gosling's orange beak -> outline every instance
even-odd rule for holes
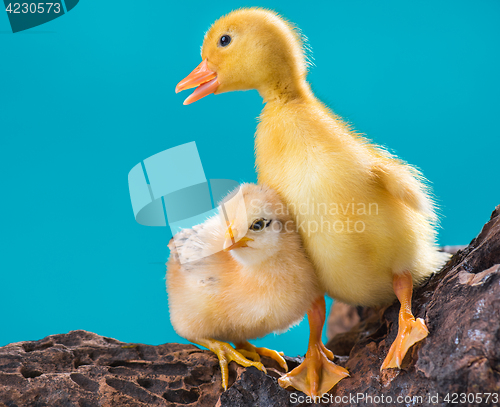
[[[190,88],[197,87],[196,90],[182,103],[185,105],[192,103],[216,91],[219,85],[217,78],[217,74],[209,69],[208,66],[207,59],[206,59],[185,78],[178,83],[176,87],[176,93]]]
[[[223,249],[225,252],[238,248],[244,247],[248,247],[247,242],[249,241],[253,241],[253,239],[246,237],[246,236],[237,241],[235,241],[235,235],[233,229],[234,229],[232,221],[228,226],[228,228],[225,235],[225,240],[224,244]]]

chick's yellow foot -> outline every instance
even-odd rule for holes
[[[274,360],[288,373],[288,367],[286,362],[283,357],[284,353],[275,351],[267,348],[260,347],[256,347],[247,341],[237,344],[237,350],[243,354],[247,354],[252,360],[261,361],[259,356],[266,356]],[[257,355],[257,360],[252,356]]]
[[[265,367],[259,361],[251,361],[244,357],[241,353],[237,351],[228,343],[211,339],[200,339],[193,342],[209,349],[217,355],[221,369],[222,379],[222,387],[227,391],[229,374],[228,369],[228,364],[232,361],[234,361],[240,365],[246,367],[253,366],[266,373]]]
[[[332,362],[333,356],[332,352],[325,347],[321,341],[321,334],[326,314],[324,297],[320,297],[314,303],[308,313],[310,332],[309,346],[304,362],[289,373],[281,377],[278,381],[280,385],[285,388],[291,386],[303,392],[312,397],[321,396],[332,388],[342,379],[350,375],[348,371]]]
[[[403,360],[409,348],[426,337],[429,332],[423,319],[419,318],[415,319],[411,312],[412,282],[412,278],[410,273],[405,273],[402,275],[396,275],[393,280],[394,290],[401,304],[399,316],[399,321],[398,334],[389,351],[381,367],[381,370],[389,368],[400,368]]]
[[[252,360],[255,362],[260,362],[260,356],[258,353],[250,351],[237,347],[236,350],[238,352],[242,355],[248,359]]]

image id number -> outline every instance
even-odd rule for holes
[[[33,14],[37,13],[39,14],[52,12],[58,15],[61,11],[61,3],[8,3],[6,10],[8,13],[21,14],[21,13],[25,14],[29,13]]]
[[[467,405],[476,404],[487,404],[492,403],[496,404],[499,400],[499,393],[453,393],[447,394],[444,398],[444,402],[451,404],[469,404]]]

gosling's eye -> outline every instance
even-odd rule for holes
[[[266,227],[270,225],[271,221],[267,221],[266,219],[257,219],[259,220],[255,220],[250,227],[250,230],[256,231],[260,231],[264,229]]]
[[[231,40],[231,37],[228,35],[222,35],[219,41],[219,45],[223,47],[225,47],[230,44]]]

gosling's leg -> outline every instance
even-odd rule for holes
[[[256,347],[247,341],[236,344],[237,351],[250,358],[255,361],[261,361],[259,356],[265,356],[269,357],[274,360],[288,373],[288,367],[286,362],[283,357],[284,353],[275,351],[267,348],[260,347]]]
[[[227,390],[228,384],[228,378],[229,374],[228,369],[228,364],[232,361],[234,361],[242,366],[247,367],[253,366],[266,373],[266,370],[260,361],[251,361],[245,358],[241,353],[237,351],[228,343],[211,339],[199,339],[193,342],[209,349],[217,355],[221,369],[222,379],[222,385],[225,391]]]
[[[332,362],[333,356],[332,352],[326,349],[321,340],[321,335],[326,313],[324,297],[319,297],[313,304],[311,308],[308,312],[308,317],[310,328],[310,334],[308,350],[305,359],[302,364],[287,374],[281,377],[278,381],[281,386],[285,388],[291,386],[303,392],[312,397],[321,396],[332,388],[342,379],[350,375],[348,371]]]
[[[413,284],[411,274],[407,272],[401,275],[395,275],[393,279],[393,284],[394,290],[401,304],[399,316],[399,321],[398,334],[390,349],[388,354],[381,367],[381,370],[389,368],[399,368],[407,352],[411,346],[423,339],[428,335],[428,330],[423,319],[419,318],[415,319],[411,311],[411,301]]]

